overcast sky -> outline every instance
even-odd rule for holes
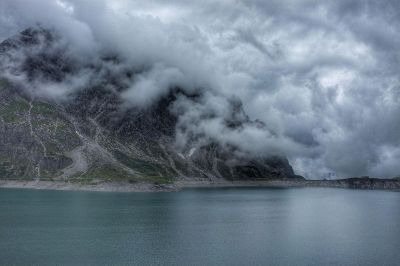
[[[203,107],[214,108],[222,113],[224,104],[221,98],[238,97],[242,100],[246,112],[251,118],[262,120],[273,134],[265,136],[251,128],[240,133],[225,134],[225,138],[243,142],[259,153],[256,147],[281,152],[287,156],[297,172],[311,178],[326,177],[329,173],[340,177],[365,175],[388,177],[400,175],[400,1],[337,0],[333,1],[293,0],[256,0],[242,1],[224,0],[172,1],[98,0],[0,0],[0,41],[29,26],[38,25],[58,29],[72,45],[74,52],[83,58],[107,50],[116,52],[136,66],[151,65],[151,69],[140,77],[124,95],[136,105],[146,105],[165,94],[165,90],[173,84],[190,88],[207,88],[213,96],[207,97]],[[221,129],[217,125],[207,125],[208,133],[217,137]],[[189,111],[184,119],[193,119]]]

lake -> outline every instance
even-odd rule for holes
[[[284,189],[252,188],[206,188],[200,189],[189,189],[174,193],[117,193],[0,189],[0,265],[400,265],[400,192],[315,188],[290,188]]]

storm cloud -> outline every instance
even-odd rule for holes
[[[126,80],[127,88],[123,95],[127,103],[144,108],[167,94],[170,87],[181,87],[190,92],[200,89],[204,91],[203,100],[192,106],[183,99],[178,99],[172,109],[181,114],[179,123],[192,126],[184,131],[177,129],[183,143],[187,134],[204,134],[227,144],[238,144],[246,151],[256,154],[282,154],[288,157],[296,172],[310,178],[358,176],[363,175],[390,177],[400,175],[400,6],[400,1],[360,1],[349,0],[327,1],[301,0],[271,1],[251,0],[196,1],[76,0],[0,0],[0,41],[28,27],[39,26],[56,30],[67,44],[69,53],[79,61],[92,63],[99,54],[119,55],[126,67],[146,69],[131,80]],[[240,130],[230,130],[223,126],[229,100],[240,98],[250,119],[261,121],[269,130],[260,130],[255,124]],[[60,98],[92,79],[92,73],[81,72],[62,84],[48,83],[43,92]],[[204,115],[210,110],[219,115],[204,121]]]

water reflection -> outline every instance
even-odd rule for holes
[[[363,191],[336,189],[286,189],[230,188],[226,189],[192,189],[177,193],[107,193],[17,190],[0,189],[0,264],[84,264],[107,265],[111,264],[164,265],[267,265],[396,265],[400,258],[397,248],[400,244],[400,193],[377,191]]]

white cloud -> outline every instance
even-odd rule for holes
[[[331,175],[342,176],[370,174],[385,177],[400,173],[400,164],[396,165],[400,140],[400,84],[399,80],[400,60],[398,49],[400,42],[400,14],[395,1],[367,1],[341,0],[328,3],[314,0],[292,1],[208,1],[141,1],[37,0],[33,1],[13,0],[1,0],[0,5],[0,38],[37,23],[56,29],[71,43],[70,51],[84,62],[100,53],[118,54],[126,65],[147,70],[132,80],[126,80],[130,88],[122,95],[133,105],[145,107],[168,93],[170,87],[181,86],[189,90],[201,89],[206,91],[202,105],[185,106],[181,120],[193,125],[192,130],[197,133],[206,134],[223,142],[238,143],[245,149],[258,153],[262,150],[286,154],[297,170],[310,177]],[[226,103],[232,96],[241,97],[245,109],[252,119],[259,119],[266,124],[268,131],[261,131],[254,127],[248,127],[241,131],[228,131],[223,125]],[[204,114],[211,110],[219,115],[215,119],[201,120]],[[46,87],[48,91],[59,93],[69,89]],[[196,125],[192,122],[200,119]]]

